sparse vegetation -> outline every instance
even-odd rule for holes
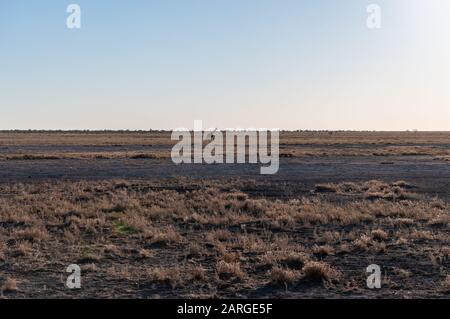
[[[12,278],[7,278],[4,283],[2,287],[2,292],[5,293],[10,293],[15,292],[18,290],[17,283],[16,279]]]
[[[280,267],[276,267],[271,270],[270,277],[272,283],[278,285],[289,285],[293,283],[299,278],[299,274],[296,272],[289,269],[284,269]]]
[[[414,267],[418,259],[432,267],[444,266],[448,260],[448,251],[440,248],[449,242],[448,226],[449,206],[444,202],[428,201],[422,198],[392,201],[385,198],[369,201],[361,197],[355,197],[341,203],[331,201],[322,195],[283,200],[253,197],[241,191],[237,193],[221,191],[218,185],[200,185],[188,191],[154,190],[145,182],[112,181],[108,182],[70,182],[37,183],[0,185],[0,193],[15,195],[0,197],[0,225],[2,241],[12,243],[0,247],[2,260],[15,263],[16,270],[8,274],[16,278],[29,276],[27,269],[38,266],[49,256],[59,264],[81,263],[88,276],[94,276],[103,268],[114,280],[135,282],[141,285],[149,281],[155,289],[166,289],[167,294],[188,292],[190,280],[197,285],[208,283],[208,289],[228,283],[230,287],[271,285],[292,291],[305,280],[313,282],[332,282],[335,287],[339,287],[341,278],[349,275],[345,256],[356,258],[360,267],[367,266],[377,254],[388,266],[392,257],[392,273],[406,281],[413,280],[395,267],[395,256],[403,249],[411,249],[410,268]],[[354,185],[353,190],[365,190],[367,184],[345,183]],[[371,185],[389,185],[372,181]],[[279,220],[291,220],[281,224]]]
[[[304,182],[284,180],[277,176],[272,179],[258,176],[191,178],[181,176],[148,178],[141,176],[142,163],[162,164],[171,143],[167,134],[162,132],[96,133],[16,133],[0,133],[0,165],[31,165],[68,160],[71,164],[81,161],[101,166],[109,161],[137,167],[136,177],[65,179],[34,179],[24,175],[22,180],[0,181],[0,288],[6,297],[42,297],[45,288],[45,297],[163,297],[313,297],[359,297],[365,294],[365,268],[372,263],[380,264],[389,280],[376,297],[405,296],[439,297],[448,295],[450,206],[447,188],[436,194],[422,187],[420,181],[402,177],[390,180],[382,173],[383,180],[358,179],[352,180],[309,178]],[[284,132],[281,136],[281,152],[292,152],[285,160],[296,161],[300,158],[358,156],[362,159],[382,157],[395,164],[398,156],[405,160],[416,156],[447,156],[448,133],[410,134],[339,132]],[[83,272],[83,291],[74,292],[64,288],[65,266],[78,262]],[[34,152],[30,145],[42,147],[42,151]],[[392,169],[390,165],[380,165],[379,170]],[[93,149],[88,152],[78,149],[82,146]],[[442,161],[432,161],[437,165],[448,165]]]
[[[303,271],[305,278],[308,279],[315,281],[323,281],[321,280],[328,281],[337,280],[339,276],[338,272],[331,268],[331,266],[327,264],[322,262],[310,261],[304,266]]]
[[[241,279],[244,277],[244,273],[241,269],[240,264],[236,262],[227,262],[222,260],[217,263],[217,265],[216,269],[218,274],[221,279],[228,279],[233,277],[236,278]]]
[[[442,284],[442,288],[445,293],[450,293],[450,275],[447,275],[443,281]]]

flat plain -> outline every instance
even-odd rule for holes
[[[169,156],[173,143],[168,132],[36,132],[0,131],[0,293],[5,298],[288,298],[448,298],[450,291],[450,132],[283,132],[280,136],[280,169],[277,175],[259,175],[260,164],[230,164],[222,165],[190,164],[174,165]],[[72,290],[65,287],[69,264],[80,265],[82,273],[82,288]],[[368,289],[366,268],[373,263],[382,268],[382,289]]]

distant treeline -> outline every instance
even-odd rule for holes
[[[28,129],[30,130],[16,129],[11,130],[0,130],[0,133],[75,133],[73,134],[82,133],[100,134],[105,133],[168,133],[173,131],[167,129],[158,130],[153,129],[145,130],[134,130],[126,129],[112,130],[108,129],[102,130],[64,130],[62,129],[48,130]],[[384,131],[368,130],[304,130],[299,129],[295,130],[280,130],[280,132],[289,133],[326,133],[331,134],[335,133],[356,132],[382,132]],[[397,131],[400,132],[418,132],[416,131],[411,131],[408,130],[404,131]]]

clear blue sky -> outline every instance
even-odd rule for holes
[[[191,127],[195,119],[203,120],[206,127],[274,127],[291,129],[450,130],[450,0],[130,0],[90,0],[54,1],[0,0],[0,129],[137,129]],[[370,31],[366,26],[366,8],[369,3],[378,3],[382,9],[382,29]],[[70,31],[66,26],[66,6],[74,2],[81,6],[82,29]]]

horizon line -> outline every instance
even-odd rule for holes
[[[172,132],[180,129],[178,127],[173,129],[0,129],[0,133],[53,133],[66,132],[68,133],[73,132],[77,132],[81,133],[86,132],[96,133],[105,132],[121,133],[126,132],[145,133],[156,132]],[[388,132],[409,133],[450,133],[450,130],[420,130],[416,129],[394,130],[375,130],[341,129],[279,129],[280,132],[361,132],[374,133],[378,132],[383,133],[383,132],[390,133]],[[263,128],[232,128],[222,129],[216,128],[216,130],[224,131],[237,130],[260,130],[262,129],[273,130],[275,129]],[[188,131],[195,131],[192,129],[188,129]]]

